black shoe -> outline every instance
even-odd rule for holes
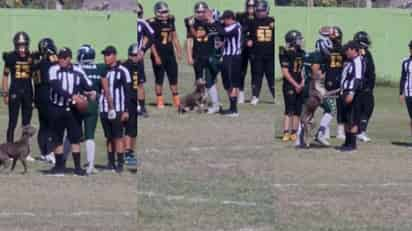
[[[84,169],[78,168],[80,169],[75,169],[74,172],[75,175],[78,176],[85,176],[86,175],[86,171]]]
[[[227,109],[229,110],[224,110],[220,113],[223,115],[229,117],[238,117],[239,115],[239,113],[237,112],[231,111],[233,110]]]
[[[46,173],[47,175],[60,176],[64,176],[65,170],[64,168],[54,166],[54,167],[47,171]]]
[[[110,171],[115,171],[116,170],[116,166],[115,163],[108,163],[106,167],[107,170]]]
[[[351,153],[356,151],[356,148],[352,146],[348,146],[342,145],[342,146],[337,148],[338,151],[345,153]]]
[[[118,165],[116,169],[116,171],[119,175],[120,174],[124,171],[124,169],[123,165]]]

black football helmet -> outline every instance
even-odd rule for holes
[[[285,36],[285,42],[287,47],[297,47],[301,48],[303,45],[303,40],[304,40],[303,36],[301,32],[297,30],[291,30],[287,32]]]
[[[255,5],[255,11],[258,16],[261,13],[265,13],[266,17],[269,13],[270,9],[268,2],[265,0],[258,0]]]
[[[79,49],[77,53],[77,62],[81,64],[83,64],[92,63],[95,59],[96,54],[94,49],[91,45],[87,44],[83,44]]]
[[[57,49],[54,42],[51,38],[44,38],[40,40],[38,44],[38,49],[39,53],[43,56],[44,55],[56,55],[57,53]]]
[[[21,31],[22,32],[18,32],[14,35],[13,40],[14,47],[16,51],[23,49],[24,49],[24,51],[28,52],[29,50],[30,43],[30,39],[29,35],[25,32]]]
[[[167,3],[162,1],[158,1],[154,6],[154,12],[157,19],[162,21],[166,21],[168,19],[169,15],[169,8]]]
[[[144,14],[143,5],[139,2],[138,1],[136,9],[134,11],[137,15],[137,17],[141,19],[141,17],[142,19]]]
[[[128,49],[128,55],[131,56],[138,54],[139,50],[140,50],[138,44],[136,43],[134,43],[130,45]]]
[[[198,2],[197,2],[194,7],[194,12],[195,18],[199,19],[203,19],[205,15],[206,11],[207,10],[209,9],[208,5],[206,5],[208,4],[202,1]]]
[[[367,48],[371,45],[371,41],[369,36],[367,32],[364,31],[361,31],[357,32],[354,36],[354,40],[358,42],[362,47],[363,48]]]

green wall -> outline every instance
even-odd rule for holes
[[[408,53],[407,44],[412,37],[412,17],[409,11],[393,9],[356,9],[334,8],[272,8],[272,13],[275,17],[277,30],[276,40],[277,46],[283,42],[283,35],[290,29],[298,29],[302,31],[305,37],[305,45],[308,50],[312,49],[316,38],[318,29],[323,25],[340,25],[344,32],[344,40],[349,40],[356,31],[365,30],[369,32],[373,42],[372,51],[375,57],[378,75],[381,80],[390,80],[395,82],[399,79],[400,62]],[[51,11],[25,10],[10,10],[2,9],[0,13],[0,51],[8,50],[12,48],[11,38],[16,31],[23,30],[27,31],[32,39],[32,48],[34,49],[39,39],[46,36],[54,38],[58,46],[68,46],[75,49],[84,43],[91,43],[100,51],[106,44],[113,44],[117,46],[121,54],[126,54],[127,47],[135,40],[135,17],[132,13],[124,12],[112,13],[110,20],[106,20],[106,14],[98,12],[66,11],[61,12]],[[192,13],[194,1],[173,0],[168,2],[172,12],[176,16],[179,35],[182,43],[184,38],[184,31],[183,18]],[[209,5],[222,11],[226,9],[241,10],[243,6],[239,0],[209,0]],[[153,16],[152,1],[144,1],[145,11],[145,17]]]

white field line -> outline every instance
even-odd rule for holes
[[[273,184],[273,187],[276,188],[280,189],[297,188],[309,187],[316,188],[391,188],[408,187],[412,187],[412,183],[410,182],[388,182],[386,183],[371,183],[359,184],[355,183],[351,184],[335,184],[331,183],[331,184],[324,183],[314,184],[287,184],[289,183],[281,184]]]
[[[55,212],[51,213],[45,212],[19,212],[6,211],[2,211],[1,213],[0,211],[0,218],[17,217],[72,217],[92,217],[90,216],[99,217],[106,217],[117,216],[132,217],[136,217],[137,215],[137,211],[87,211],[65,212]]]
[[[194,152],[211,151],[221,150],[224,151],[232,151],[253,150],[258,150],[267,149],[271,147],[269,143],[268,145],[247,145],[227,146],[228,147],[222,146],[218,147],[214,146],[207,146],[199,147],[195,146],[179,148],[180,147],[172,148],[147,148],[139,151],[137,152],[150,153],[157,153],[166,152],[174,150],[181,150]]]
[[[224,200],[217,200],[199,197],[188,197],[181,195],[169,195],[152,192],[146,192],[140,191],[136,194],[151,197],[163,199],[169,201],[181,201],[196,204],[202,204],[200,203],[207,204],[219,204],[225,206],[232,206],[230,205],[241,207],[273,207],[270,205],[265,205],[259,204],[255,202],[242,201]]]

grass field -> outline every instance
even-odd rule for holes
[[[135,231],[137,224],[137,179],[136,174],[126,172],[122,176],[109,172],[104,172],[88,177],[77,177],[70,174],[63,177],[46,176],[41,172],[50,168],[46,163],[29,163],[29,175],[21,175],[22,167],[19,162],[15,171],[12,175],[0,174],[0,231],[70,231],[74,230],[79,231],[102,231]],[[96,152],[97,164],[102,165],[106,164],[105,143],[100,125],[96,135]],[[0,108],[0,119],[1,129],[0,140],[5,141],[8,117],[6,107],[2,104]],[[34,158],[39,156],[36,142],[34,138],[32,143]],[[70,156],[67,166],[72,168],[73,164]],[[36,115],[33,119],[33,124],[38,127]],[[19,130],[16,134],[16,138],[20,136]]]
[[[284,144],[278,137],[281,133],[281,116],[284,107],[280,105],[276,105],[276,125],[277,137],[275,141],[274,152],[275,169],[273,185],[276,209],[276,221],[275,230],[326,230],[330,231],[345,230],[412,230],[412,212],[411,208],[412,194],[412,161],[411,150],[406,147],[411,143],[406,109],[399,104],[398,89],[379,87],[376,91],[376,106],[373,118],[370,124],[369,134],[373,141],[369,144],[360,144],[358,152],[351,154],[344,154],[336,152],[333,148],[305,150],[295,150],[291,144]],[[340,145],[341,141],[333,140],[334,145]]]
[[[192,113],[180,115],[170,106],[158,111],[153,105],[149,107],[150,118],[139,120],[139,156],[142,161],[142,166],[138,173],[138,218],[139,230],[267,230],[273,230],[274,221],[273,196],[271,185],[273,181],[273,152],[272,148],[274,104],[263,103],[255,107],[248,105],[240,106],[240,118],[227,118],[220,115],[212,115]],[[181,85],[180,91],[182,95],[192,91],[194,78],[191,66],[181,65],[180,75]],[[148,63],[147,68],[148,82],[147,86],[149,102],[154,102],[152,71]],[[263,91],[262,101],[269,101],[267,86]],[[221,96],[225,107],[227,107],[227,96],[220,90]],[[166,84],[166,101],[171,102],[168,88]]]

